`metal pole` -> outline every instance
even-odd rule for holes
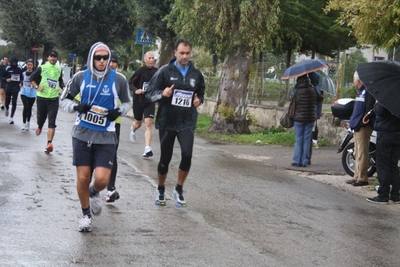
[[[77,73],[78,69],[78,57],[77,55],[75,59],[74,74]]]
[[[38,53],[34,53],[34,60],[33,58],[34,62],[34,67],[37,68],[38,66],[37,62],[38,58]]]
[[[144,54],[144,46],[146,45],[142,45],[142,52],[141,63],[142,61],[141,66],[145,65],[144,64],[144,60],[143,62]]]

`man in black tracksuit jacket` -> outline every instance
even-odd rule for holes
[[[178,172],[178,181],[172,195],[176,201],[176,206],[186,206],[186,202],[183,196],[183,191],[182,187],[190,170],[194,138],[194,131],[196,126],[198,113],[196,108],[203,102],[205,89],[204,77],[200,71],[196,69],[190,60],[190,56],[192,47],[188,41],[180,39],[175,43],[174,50],[175,59],[156,72],[152,78],[146,93],[146,97],[153,102],[159,101],[158,110],[156,118],[156,127],[159,131],[161,154],[158,166],[158,188],[156,191],[156,205],[165,205],[165,200],[164,196],[165,188],[164,184],[168,173],[168,166],[172,157],[175,138],[177,138],[181,148],[181,152],[182,156]]]

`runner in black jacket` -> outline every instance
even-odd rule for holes
[[[173,193],[177,206],[186,206],[186,202],[183,196],[183,185],[190,169],[194,138],[194,130],[196,126],[198,113],[196,108],[203,102],[204,98],[205,85],[203,75],[193,65],[190,61],[190,57],[192,46],[187,40],[179,39],[175,44],[174,49],[175,59],[171,61],[168,65],[163,66],[153,77],[146,92],[146,97],[153,102],[159,101],[159,104],[156,119],[156,128],[159,129],[159,134],[161,149],[161,154],[158,166],[158,187],[156,191],[156,205],[165,205],[164,186],[168,171],[168,166],[172,157],[175,138],[177,138],[181,148],[181,160],[178,172],[178,181]]]
[[[9,65],[9,61],[8,57],[5,56],[2,61],[0,65],[0,106],[1,110],[4,110],[5,98],[5,86],[6,84],[5,79],[6,81],[5,74],[5,70],[8,65]]]
[[[18,58],[15,56],[13,56],[10,61],[10,65],[6,67],[4,77],[5,75],[5,92],[6,96],[5,107],[5,115],[9,116],[9,123],[14,125],[13,117],[15,113],[17,104],[18,95],[22,84],[23,79],[23,75],[22,68],[18,64]],[[11,112],[9,112],[9,108],[10,102],[12,105]]]
[[[133,93],[134,100],[133,101],[133,111],[135,120],[131,126],[130,139],[131,143],[136,143],[136,130],[140,128],[144,117],[145,125],[146,128],[145,133],[145,149],[142,157],[150,157],[154,155],[151,148],[152,130],[152,125],[154,117],[155,111],[155,104],[147,99],[146,100],[145,93],[147,88],[150,80],[155,73],[158,69],[154,67],[154,55],[151,51],[144,54],[144,61],[145,65],[136,70],[134,74],[131,78],[129,82],[130,89]]]

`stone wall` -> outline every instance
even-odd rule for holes
[[[343,126],[343,122],[333,118],[332,114],[329,109],[329,105],[324,107],[322,115],[320,120],[318,120],[319,138],[326,138],[330,140],[332,145],[339,145],[345,136],[346,135],[346,131]],[[248,109],[250,114],[254,116],[257,121],[257,125],[263,127],[279,126],[279,119],[282,115],[285,108],[276,106],[276,105],[265,103],[261,105],[248,104]],[[199,113],[206,113],[212,115],[214,111],[217,102],[213,99],[206,98],[203,104],[198,109]],[[293,131],[293,128],[289,129]]]

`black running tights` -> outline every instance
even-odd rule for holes
[[[22,115],[23,119],[23,123],[30,122],[30,120],[32,113],[32,108],[36,99],[37,98],[31,98],[24,95],[21,95],[21,99],[23,104],[23,110]]]
[[[181,151],[181,161],[179,167],[182,171],[188,172],[190,170],[194,140],[194,131],[188,128],[179,132],[173,131],[167,131],[159,130],[160,144],[161,148],[161,152],[160,161],[158,165],[158,173],[162,175],[168,173],[168,167],[173,155],[173,150],[175,138],[177,138],[180,145]]]
[[[10,116],[13,117],[15,113],[17,104],[17,100],[19,92],[20,91],[16,92],[6,92],[6,98],[5,107],[8,111],[10,103],[12,104],[12,107]]]

